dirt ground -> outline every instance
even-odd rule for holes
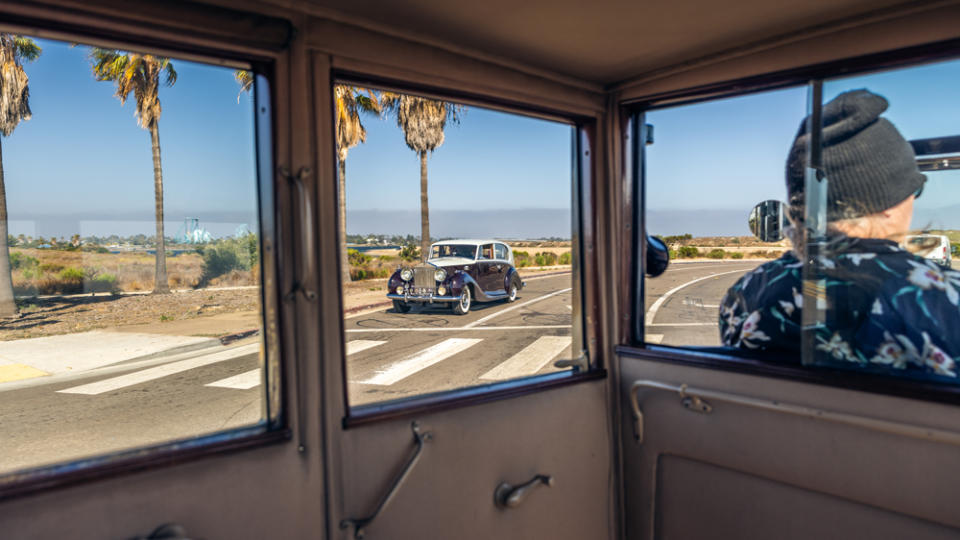
[[[20,339],[78,332],[97,329],[137,326],[143,331],[151,332],[150,328],[166,334],[164,326],[180,335],[201,335],[214,337],[256,328],[256,314],[260,307],[258,288],[244,289],[179,291],[168,295],[81,295],[47,298],[39,298],[20,301],[21,318],[0,322],[0,341]],[[235,315],[227,318],[224,314],[248,313],[242,317]]]

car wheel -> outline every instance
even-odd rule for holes
[[[512,282],[509,291],[507,299],[508,303],[515,301],[517,297],[518,289],[516,282]]]
[[[408,303],[401,301],[397,300],[393,300],[393,307],[395,312],[402,313],[406,313],[410,311],[411,307]]]
[[[471,306],[471,302],[472,300],[469,287],[464,285],[459,300],[453,304],[452,310],[454,314],[460,315],[464,315],[468,313]]]

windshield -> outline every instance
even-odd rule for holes
[[[431,259],[447,257],[456,257],[474,259],[476,250],[476,245],[433,245],[431,252]]]

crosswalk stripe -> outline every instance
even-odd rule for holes
[[[645,334],[645,340],[647,343],[660,344],[664,338],[664,334]]]
[[[346,343],[346,353],[348,356],[386,343],[386,341],[362,340],[354,340]]]
[[[357,382],[374,385],[389,386],[441,361],[465,350],[484,340],[481,339],[457,338],[451,338],[423,350],[406,359],[396,362],[369,379]]]
[[[253,343],[247,345],[176,362],[166,364],[140,371],[116,377],[58,391],[60,393],[95,395],[150,381],[185,371],[229,360],[249,354],[256,353],[260,347],[260,343]]]
[[[480,376],[480,379],[489,380],[504,380],[534,374],[571,344],[571,336],[542,336],[523,349],[492,369]]]
[[[245,390],[253,388],[261,384],[262,380],[262,372],[259,368],[204,385],[204,386]]]

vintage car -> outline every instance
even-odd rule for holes
[[[485,302],[499,300],[514,301],[524,284],[513,264],[513,252],[507,244],[493,240],[450,240],[432,243],[428,260],[424,263],[411,267],[401,267],[389,278],[387,298],[392,299],[395,311],[402,313],[408,312],[414,303],[425,304],[444,303],[449,305],[454,313],[461,315],[468,313],[473,301]]]

